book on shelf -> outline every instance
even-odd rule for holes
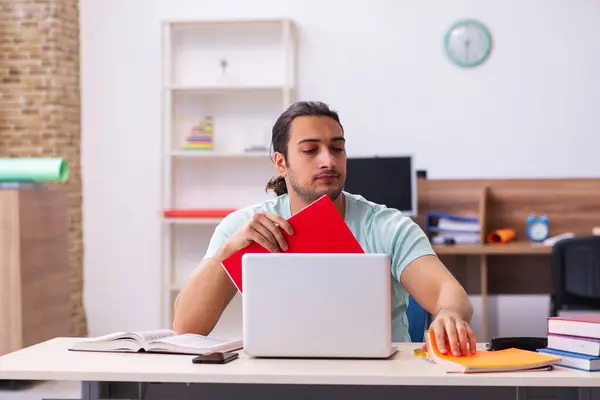
[[[294,235],[289,235],[285,230],[280,229],[288,245],[287,253],[364,253],[364,251],[330,198],[324,195],[288,219],[294,231]],[[221,262],[223,266],[238,290],[242,293],[242,258],[245,253],[270,253],[267,249],[253,241],[249,246],[238,251]]]
[[[449,373],[472,373],[495,372],[508,372],[534,370],[555,365],[561,360],[559,356],[543,354],[536,351],[532,351],[513,348],[495,351],[479,350],[473,355],[459,356],[455,356],[441,353],[436,343],[434,334],[431,330],[426,331],[427,354],[427,358],[442,368]]]
[[[565,316],[547,317],[547,348],[538,349],[538,352],[545,354],[554,355],[561,357],[561,361],[558,365],[568,368],[587,371],[600,371],[600,314],[594,313]]]
[[[214,119],[211,115],[207,116],[196,125],[192,127],[190,134],[186,139],[186,143],[182,150],[213,150],[213,137]]]
[[[74,351],[115,352],[137,353],[142,352],[199,355],[217,352],[226,352],[238,350],[244,346],[242,340],[221,339],[195,334],[185,334],[179,335],[171,330],[153,330],[149,331],[129,332],[118,332],[101,336],[81,339],[73,344],[68,350]]]

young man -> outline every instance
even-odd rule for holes
[[[475,336],[469,324],[472,313],[472,307],[464,290],[436,256],[425,234],[413,221],[396,210],[370,202],[360,196],[343,191],[346,175],[346,157],[344,131],[337,114],[325,104],[318,102],[298,102],[289,107],[277,120],[272,131],[272,143],[274,151],[274,163],[280,175],[268,182],[267,189],[273,190],[278,197],[259,204],[238,210],[225,218],[216,228],[204,258],[180,293],[175,303],[174,329],[180,333],[192,332],[203,334],[210,333],[237,290],[221,265],[221,261],[255,241],[274,253],[288,248],[280,228],[293,235],[293,230],[287,219],[325,194],[330,197],[366,253],[388,253],[391,259],[393,280],[392,297],[393,341],[410,341],[406,311],[409,294],[435,317],[429,329],[434,331],[437,344],[441,351],[463,356],[475,350]]]

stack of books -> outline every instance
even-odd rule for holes
[[[550,355],[559,356],[561,359],[560,366],[586,371],[600,371],[600,313],[594,314],[555,317],[551,317],[547,319],[548,333],[548,340],[547,347],[543,349],[539,349],[538,352]]]
[[[479,218],[452,214],[448,214],[437,212],[428,212],[426,219],[426,230],[432,244],[439,245],[452,245],[456,244],[460,245],[481,244],[480,229],[481,231]]]
[[[214,118],[211,116],[207,116],[191,129],[190,135],[186,139],[186,144],[183,148],[183,150],[213,150],[213,138]]]

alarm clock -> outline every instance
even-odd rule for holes
[[[527,236],[531,241],[536,242],[541,242],[548,238],[550,230],[547,216],[540,216],[530,215],[527,219],[527,229],[526,227]]]

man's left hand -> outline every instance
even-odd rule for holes
[[[475,354],[476,350],[476,338],[474,332],[470,326],[461,316],[454,312],[445,310],[441,310],[436,316],[428,329],[433,332],[437,346],[441,353],[447,354],[450,349],[453,356],[463,356]],[[426,352],[426,343],[423,348]]]

